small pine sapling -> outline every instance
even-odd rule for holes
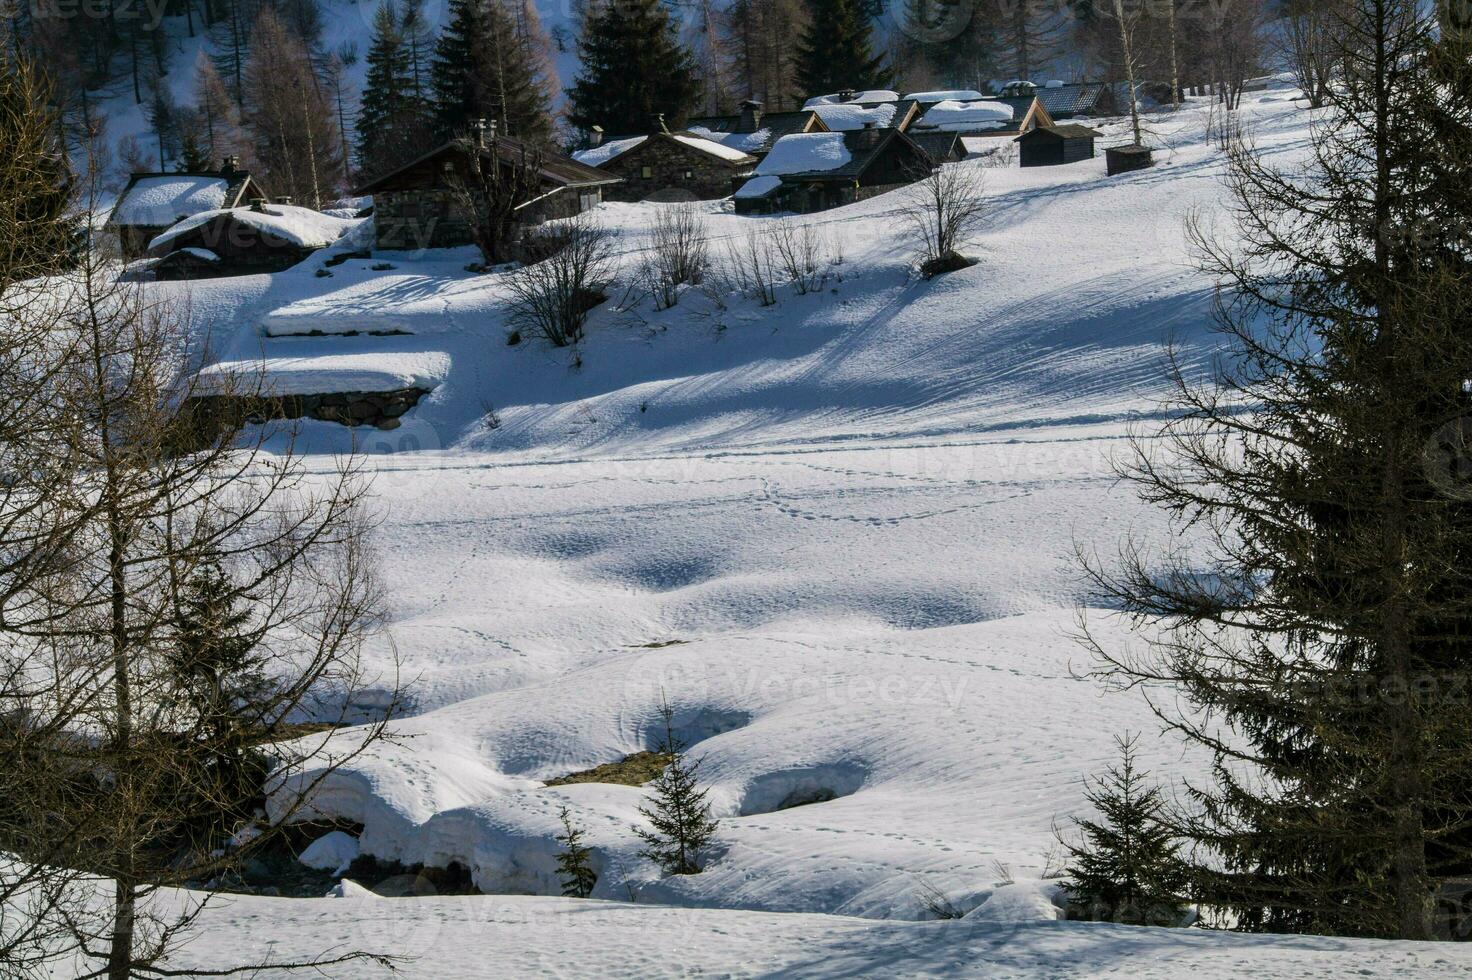
[[[1122,760],[1093,781],[1085,796],[1099,812],[1103,820],[1076,820],[1083,837],[1079,843],[1061,842],[1068,853],[1069,909],[1071,917],[1143,925],[1175,925],[1182,919],[1185,878],[1177,841],[1162,819],[1164,806],[1158,787],[1144,787],[1147,774],[1137,771],[1135,760],[1137,736],[1117,738]]]
[[[563,895],[568,897],[589,898],[598,877],[590,864],[591,850],[582,843],[586,831],[572,822],[569,809],[564,805],[558,814],[565,831],[554,838],[563,846],[557,860]]]
[[[665,731],[659,749],[660,753],[669,757],[671,762],[652,783],[652,806],[638,810],[652,824],[652,830],[636,829],[636,833],[647,845],[640,855],[656,863],[665,876],[697,874],[704,870],[699,862],[718,830],[718,822],[710,816],[711,806],[706,797],[708,792],[697,787],[697,776],[702,760],[690,760],[683,754],[684,745],[673,734],[673,711],[666,702],[660,707]]]

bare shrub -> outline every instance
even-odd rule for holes
[[[689,207],[674,206],[662,209],[657,213],[653,227],[652,243],[640,268],[640,278],[654,299],[657,310],[669,309],[678,303],[681,286],[704,283],[710,263],[709,235],[704,221],[698,212]]]
[[[772,250],[779,268],[800,296],[820,290],[826,282],[827,274],[825,269],[826,251],[824,238],[818,228],[811,224],[801,224],[788,220],[781,220],[768,229]]]
[[[561,348],[575,344],[582,338],[588,313],[604,300],[611,267],[611,245],[609,231],[581,217],[533,233],[527,237],[555,236],[561,246],[542,261],[524,266],[510,274],[507,281],[512,294],[510,321],[520,333],[541,337]]]
[[[942,168],[925,180],[913,185],[901,212],[910,228],[912,239],[920,251],[926,277],[975,264],[960,253],[959,249],[966,237],[980,226],[985,215],[984,179],[980,168],[963,165],[951,165]]]
[[[729,291],[738,292],[758,301],[763,307],[776,304],[776,260],[768,231],[761,229],[751,229],[744,237],[727,240],[725,248],[725,264],[721,274]]]

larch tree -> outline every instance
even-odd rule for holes
[[[703,87],[691,54],[681,43],[667,6],[660,0],[631,0],[627,2],[600,0],[589,5],[578,47],[582,68],[569,91],[568,122],[585,133],[598,125],[611,135],[648,133],[657,130],[660,115],[671,129],[682,126],[700,100]]]
[[[430,75],[435,104],[437,130],[443,139],[464,135],[478,119],[494,122],[498,133],[538,145],[550,138],[551,122],[546,82],[529,43],[517,34],[516,22],[502,0],[451,0],[449,20],[436,46]]]
[[[736,0],[727,9],[725,15],[725,38],[731,64],[732,85],[738,90],[736,94],[762,101],[768,111],[785,111],[800,108],[808,96],[796,84],[798,41],[806,16],[806,6],[799,0]]]
[[[319,209],[337,197],[344,177],[340,138],[332,110],[315,75],[310,55],[301,40],[290,33],[271,8],[262,9],[251,36],[250,55],[246,73],[246,122],[254,140],[256,161],[261,165],[263,182],[273,193],[290,195],[295,203]]]
[[[195,114],[203,136],[202,143],[208,158],[216,164],[231,156],[247,156],[251,147],[242,127],[239,107],[231,95],[224,80],[213,62],[201,53],[195,67]]]
[[[1227,141],[1232,234],[1217,234],[1200,219],[1195,232],[1206,266],[1223,284],[1218,319],[1227,345],[1204,381],[1178,374],[1171,422],[1136,445],[1125,472],[1146,500],[1165,507],[1189,534],[1165,552],[1128,542],[1113,569],[1090,560],[1102,597],[1148,627],[1147,642],[1132,652],[1093,643],[1107,678],[1158,692],[1159,715],[1171,728],[1215,755],[1211,779],[1190,785],[1172,824],[1188,844],[1191,892],[1208,914],[1243,929],[1426,939],[1438,934],[1437,899],[1443,883],[1472,869],[1472,738],[1464,693],[1472,688],[1472,499],[1467,490],[1472,323],[1472,48],[1464,36],[1438,36],[1415,0],[1354,0],[1343,7],[1340,83],[1331,85],[1304,164],[1281,169],[1263,160],[1240,134]]]
[[[893,81],[892,72],[885,67],[885,53],[875,51],[872,19],[867,5],[859,0],[810,0],[808,23],[802,33],[797,53],[796,78],[802,89],[811,96],[850,90],[886,89]]]

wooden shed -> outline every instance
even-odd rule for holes
[[[1025,167],[1057,166],[1093,159],[1095,155],[1095,140],[1103,135],[1088,127],[1075,124],[1039,126],[1014,140],[1019,144],[1020,166]]]

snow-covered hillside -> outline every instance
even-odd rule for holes
[[[1143,761],[1164,781],[1202,773],[1202,759],[1162,736],[1139,696],[1103,692],[1073,638],[1083,595],[1074,548],[1112,550],[1125,532],[1160,533],[1161,519],[1114,482],[1109,460],[1131,425],[1148,427],[1156,409],[1165,341],[1175,339],[1189,364],[1207,356],[1211,284],[1191,269],[1183,224],[1188,213],[1220,214],[1224,201],[1207,105],[1151,121],[1166,149],[1156,170],[1106,180],[1103,160],[1046,170],[986,170],[989,222],[972,247],[980,265],[925,283],[915,275],[893,195],[794,221],[819,226],[830,243],[832,281],[807,297],[784,290],[776,307],[689,295],[673,310],[599,308],[577,356],[530,341],[507,346],[506,290],[499,276],[467,273],[468,251],[351,259],[318,276],[327,253],[278,275],[148,287],[181,294],[224,362],[266,360],[271,375],[298,392],[412,383],[433,389],[393,432],[359,431],[311,422],[305,436],[324,473],[352,442],[369,453],[391,627],[371,652],[387,686],[397,656],[409,709],[386,742],[328,782],[320,808],[364,827],[361,848],[386,860],[467,867],[486,897],[238,899],[210,912],[188,956],[212,966],[270,947],[279,959],[349,946],[405,953],[404,976],[1243,976],[1391,975],[1472,970],[1462,948],[1234,936],[1056,923],[1049,880],[1055,826],[1083,807],[1081,780],[1114,756],[1111,735],[1144,731]],[[703,875],[659,880],[633,835],[641,789],[593,782],[547,788],[545,781],[654,747],[660,700],[668,697],[722,821],[718,856]],[[587,829],[600,876],[593,903],[554,899],[557,810],[565,804]],[[1284,161],[1305,147],[1309,118],[1286,91],[1253,96],[1243,112],[1263,153]],[[653,205],[603,205],[627,270],[647,240]],[[762,222],[710,204],[707,219],[715,238],[737,240]],[[925,923],[924,892],[939,890],[970,915],[961,921]],[[1128,643],[1123,627],[1099,609],[1083,613],[1103,635]]]

